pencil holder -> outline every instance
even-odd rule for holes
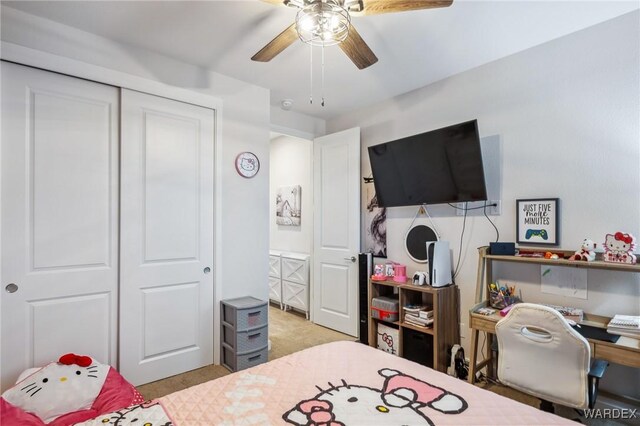
[[[494,308],[499,309],[503,309],[508,306],[517,303],[521,302],[520,298],[516,296],[510,296],[504,295],[498,291],[490,291],[490,305]]]

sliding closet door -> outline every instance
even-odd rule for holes
[[[122,90],[121,221],[120,365],[122,373],[136,385],[146,383],[213,363],[213,218],[214,114],[213,110],[132,91]]]
[[[0,71],[2,75],[1,208],[1,372],[2,390],[7,389],[24,369],[57,360],[63,354],[70,352],[90,355],[101,362],[117,365],[118,200],[118,136],[119,94],[116,88],[23,66],[2,62]]]

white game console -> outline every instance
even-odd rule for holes
[[[426,243],[426,247],[428,259],[429,284],[433,287],[442,287],[452,283],[451,264],[451,259],[448,241],[430,241]]]

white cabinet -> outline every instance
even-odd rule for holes
[[[270,251],[269,260],[269,276],[280,279],[281,275],[281,268],[280,253],[278,252]]]
[[[305,312],[307,320],[309,316],[309,255],[298,253],[283,253],[281,256],[282,296],[283,303],[286,309],[287,306],[299,309]]]
[[[304,311],[308,320],[309,314],[309,255],[302,253],[282,252],[271,250],[269,258],[269,299],[280,304],[281,308],[291,307]]]
[[[282,284],[280,278],[276,277],[268,276],[269,288],[269,299],[275,302],[279,303],[281,309],[283,308],[282,301]]]
[[[283,299],[285,307],[288,306],[302,310],[307,314],[307,320],[308,318],[308,304],[309,298],[308,289],[308,285],[299,284],[287,281],[283,281],[283,288],[282,286],[283,294]]]
[[[282,280],[285,281],[296,283],[309,286],[309,269],[308,262],[309,256],[305,254],[287,253],[283,253],[281,259]]]
[[[279,304],[281,309],[283,308],[282,297],[281,267],[281,252],[271,250],[269,256],[269,275],[268,279],[269,285],[269,299]]]

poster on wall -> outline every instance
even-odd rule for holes
[[[294,186],[279,187],[276,196],[276,222],[278,225],[291,226],[301,226],[301,185],[292,185]]]
[[[375,189],[372,183],[365,184],[366,206],[364,222],[365,230],[365,244],[364,251],[372,254],[377,257],[387,257],[386,228],[386,208],[382,208],[378,207],[377,198],[375,193]]]
[[[517,243],[522,244],[549,245],[558,245],[558,210],[559,198],[550,198],[548,199],[528,199],[516,200],[516,225]]]

